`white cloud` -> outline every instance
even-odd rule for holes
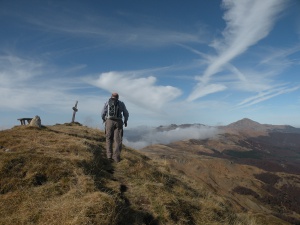
[[[156,78],[152,76],[146,77],[135,77],[126,73],[114,72],[110,72],[106,73],[102,73],[97,80],[93,80],[86,81],[93,85],[99,87],[110,92],[118,92],[120,96],[125,97],[129,101],[138,105],[142,107],[156,111],[161,109],[166,103],[171,101],[175,99],[182,94],[181,90],[177,88],[170,86],[159,86],[155,85],[156,81]]]
[[[299,59],[297,60],[291,60],[288,58],[292,56],[295,54],[300,52],[300,46],[298,43],[297,45],[292,47],[286,48],[280,48],[282,49],[275,48],[271,48],[265,49],[267,48],[262,49],[269,54],[263,58],[260,63],[262,65],[272,66],[272,67],[276,68],[277,72],[279,70],[281,71],[286,68],[294,64],[299,64]]]
[[[69,122],[64,120],[71,118],[71,109],[77,99],[79,102],[78,106],[79,110],[76,116],[80,121],[90,125],[95,123],[97,127],[101,121],[100,114],[104,103],[107,99],[107,93],[101,94],[101,90],[87,84],[82,78],[74,76],[67,76],[69,73],[74,74],[82,67],[67,68],[63,69],[48,65],[47,63],[39,60],[24,58],[13,55],[0,55],[0,94],[2,98],[0,105],[2,112],[12,112],[17,115],[35,115],[39,113],[45,114],[42,119],[49,124],[59,122]],[[112,72],[103,74],[96,80],[90,81],[93,85],[110,92],[117,90],[129,109],[131,117],[129,123],[131,127],[137,124],[144,124],[146,119],[156,123],[161,123],[166,118],[165,114],[161,114],[165,105],[167,105],[181,94],[180,90],[171,86],[164,86],[156,85],[156,78],[152,76],[142,78],[134,77],[126,73],[116,73]],[[145,75],[145,71],[137,71],[132,74],[144,73]],[[57,76],[59,73],[59,80]]]
[[[225,85],[221,84],[205,84],[199,83],[196,87],[192,94],[187,98],[187,101],[193,101],[199,98],[207,95],[210,94],[222,91],[228,88]]]
[[[154,128],[147,127],[143,126],[144,127],[137,127],[137,128],[125,131],[124,136],[124,144],[133,148],[138,149],[154,144],[168,144],[176,141],[190,139],[203,139],[210,138],[214,137],[219,134],[220,131],[215,127],[201,126],[193,126],[185,128],[181,128],[177,127],[176,129],[163,131],[159,131]]]
[[[0,55],[0,87],[17,86],[22,85],[22,82],[33,78],[39,75],[43,66],[41,62],[29,60],[14,56],[15,55]]]
[[[223,32],[223,39],[218,41],[214,40],[212,45],[219,54],[215,57],[211,57],[211,61],[203,75],[195,78],[201,82],[190,95],[188,99],[196,100],[191,96],[197,96],[202,97],[205,95],[199,95],[197,89],[204,87],[200,84],[207,84],[210,80],[211,76],[223,70],[224,68],[230,61],[246,51],[250,46],[254,45],[259,41],[267,36],[271,30],[277,18],[277,16],[285,7],[286,0],[267,0],[263,1],[259,0],[243,0],[239,1],[231,0],[223,0],[223,7],[227,10],[223,17],[226,23],[226,27]],[[212,93],[211,91],[206,94]],[[219,92],[219,89],[215,90]]]
[[[52,111],[52,110],[63,109],[66,107],[66,102],[71,100],[75,101],[78,97],[77,94],[72,94],[71,92],[73,88],[77,88],[78,83],[74,82],[75,78],[69,79],[62,77],[58,79],[54,75],[57,71],[39,60],[19,57],[11,54],[0,55],[0,94],[2,98],[0,102],[0,107],[4,110],[10,110],[25,111],[36,108]],[[65,74],[61,69],[59,74],[63,76]]]
[[[242,107],[247,107],[258,103],[272,98],[277,96],[298,90],[300,87],[300,86],[293,87],[289,87],[285,86],[283,87],[275,88],[260,92],[256,95],[248,98],[239,103],[237,107],[241,108]]]
[[[229,70],[235,77],[229,80],[227,84],[231,89],[240,91],[245,92],[259,92],[272,88],[272,79],[269,78],[275,75],[271,72],[267,73],[266,71],[260,72],[262,71],[252,71],[248,69],[247,71],[242,71],[230,64],[227,64],[227,67]]]

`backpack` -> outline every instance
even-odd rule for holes
[[[118,99],[112,98],[110,98],[108,102],[107,118],[110,119],[119,119],[120,117],[119,103]]]

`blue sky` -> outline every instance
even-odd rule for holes
[[[300,128],[300,2],[296,0],[214,0],[210,1],[198,0],[183,1],[175,0],[154,1],[146,0],[69,1],[4,0],[0,2],[0,96],[0,128],[7,128],[19,124],[16,118],[40,116],[44,125],[70,122],[72,117],[72,108],[78,99],[78,110],[76,120],[85,125],[102,128],[100,113],[111,92],[118,92],[121,100],[125,102],[130,114],[128,127],[165,125],[169,124],[198,123],[209,125],[225,125],[246,117],[261,123],[276,124],[288,124]]]

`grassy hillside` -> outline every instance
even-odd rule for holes
[[[101,131],[76,124],[66,124],[44,127],[40,129],[26,126],[18,126],[8,130],[0,131],[0,225],[25,224],[93,224],[109,225],[118,224],[138,225],[147,224],[155,225],[162,224],[243,224],[248,225],[257,224],[250,214],[234,211],[232,205],[222,197],[194,182],[184,175],[171,170],[168,164],[161,161],[154,161],[137,151],[124,147],[121,155],[122,159],[118,164],[112,163],[105,158],[105,137]]]
[[[166,161],[171,170],[175,170],[180,172],[200,185],[205,185],[208,189],[222,197],[227,199],[236,210],[251,213],[256,219],[256,223],[261,224],[292,224],[296,225],[300,224],[300,174],[297,172],[300,166],[294,168],[290,166],[291,162],[283,160],[282,154],[269,154],[274,147],[278,152],[282,153],[278,147],[265,146],[260,142],[250,142],[247,140],[238,139],[235,135],[232,137],[226,134],[226,138],[222,138],[211,140],[187,140],[175,142],[165,145],[158,144],[146,147],[140,150],[146,155],[155,160]],[[263,150],[250,151],[253,146]],[[225,149],[235,149],[229,151]]]

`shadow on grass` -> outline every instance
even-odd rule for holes
[[[127,186],[121,183],[118,191],[114,190],[106,186],[106,182],[109,180],[118,181],[114,176],[114,166],[112,162],[106,158],[105,154],[105,150],[102,146],[98,146],[92,150],[93,156],[92,161],[84,161],[79,164],[84,170],[85,174],[92,176],[96,187],[98,191],[104,192],[113,197],[115,200],[117,216],[117,223],[115,224],[122,225],[142,224],[149,225],[157,225],[159,224],[158,220],[154,218],[152,214],[146,211],[138,210],[132,208],[129,199],[125,195],[127,190]]]

